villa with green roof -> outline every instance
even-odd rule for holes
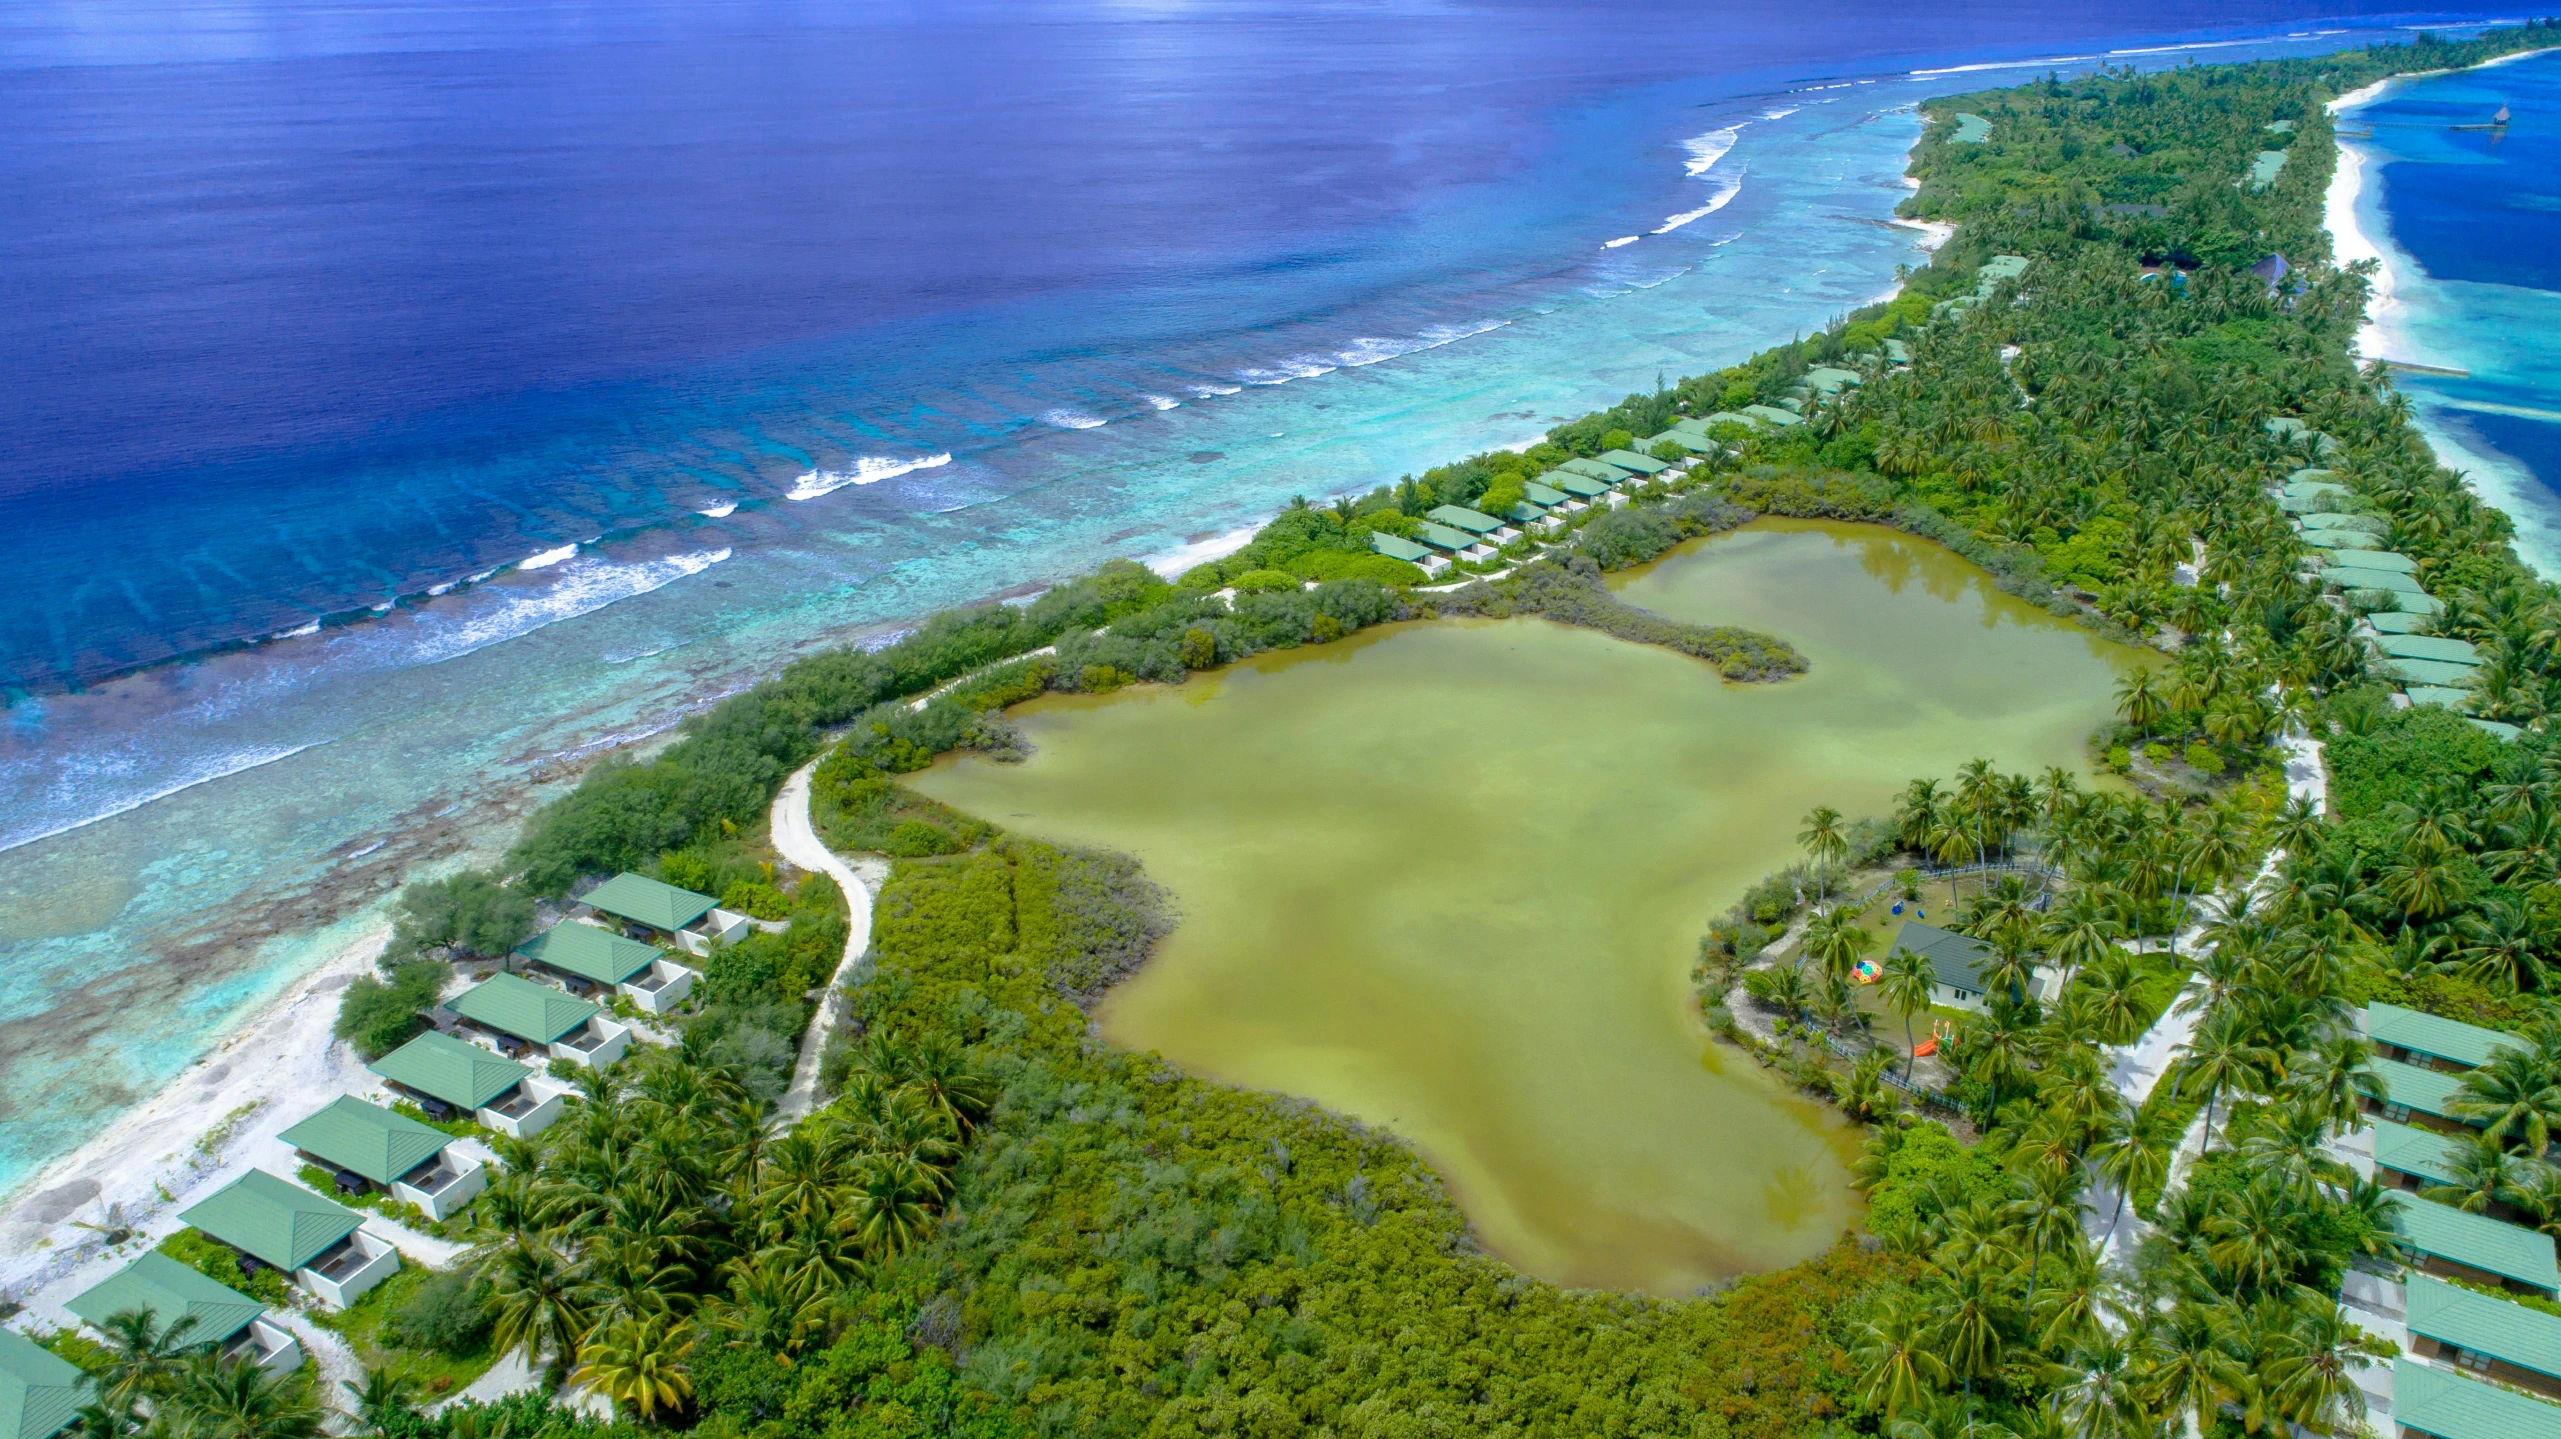
[[[1694,455],[1709,453],[1719,447],[1699,431],[1676,427],[1640,441],[1642,448],[1649,453],[1665,443]]]
[[[500,973],[447,1002],[445,1009],[460,1020],[491,1036],[503,1053],[527,1047],[575,1064],[600,1068],[618,1061],[630,1046],[631,1030],[605,1017],[600,1005],[511,973]]]
[[[534,1137],[559,1117],[567,1090],[536,1074],[529,1066],[511,1061],[478,1044],[445,1033],[429,1031],[368,1066],[396,1090],[416,1100],[431,1117],[465,1114],[485,1127],[521,1139]]]
[[[2404,1355],[2393,1363],[2392,1420],[2401,1435],[2420,1439],[2561,1439],[2561,1408]]]
[[[486,1166],[466,1156],[448,1153],[453,1137],[426,1124],[350,1096],[342,1096],[279,1134],[305,1161],[331,1171],[342,1192],[373,1186],[441,1221],[456,1212],[487,1186]]]
[[[2561,1299],[2561,1265],[2557,1265],[2553,1238],[2534,1230],[2430,1201],[2395,1194],[2388,1196],[2393,1228],[2411,1255],[2411,1267],[2430,1274]]]
[[[1427,578],[1436,576],[1449,568],[1449,560],[1422,546],[1402,537],[1374,531],[1369,538],[1370,547],[1375,553],[1416,565],[1423,570]]]
[[[2369,1120],[2376,1181],[2388,1187],[2416,1191],[2428,1185],[2455,1183],[2455,1157],[2462,1140],[2431,1130],[2377,1118]]]
[[[2460,1135],[2469,1127],[2463,1119],[2450,1112],[2452,1100],[2461,1090],[2459,1075],[2378,1057],[2368,1065],[2383,1090],[2379,1099],[2368,1095],[2363,1102],[2368,1110],[2396,1123],[2412,1123],[2444,1133]]]
[[[1519,532],[1509,527],[1504,521],[1469,508],[1444,504],[1427,511],[1424,518],[1432,522],[1464,532],[1487,544],[1499,546],[1519,537]]]
[[[1619,449],[1604,452],[1599,458],[1601,462],[1622,470],[1639,479],[1649,479],[1671,468],[1669,464],[1631,450]]]
[[[180,1214],[181,1221],[250,1259],[281,1271],[328,1306],[340,1309],[391,1275],[399,1268],[399,1254],[390,1244],[361,1231],[361,1214],[264,1171],[255,1169]]]
[[[587,908],[645,932],[637,937],[659,936],[684,952],[699,957],[707,956],[713,945],[736,941],[750,928],[749,917],[719,908],[715,899],[625,871],[578,898]]]
[[[2471,1069],[2488,1062],[2500,1049],[2521,1047],[2521,1042],[2511,1035],[2395,1005],[2377,1002],[2366,1005],[2363,1025],[2378,1054],[2390,1059],[2451,1072]]]
[[[700,977],[698,971],[673,961],[662,950],[591,923],[570,920],[555,925],[518,946],[513,957],[557,978],[574,994],[582,994],[589,985],[619,990],[646,1013],[667,1014],[687,997]]]
[[[1629,478],[1629,473],[1619,470],[1596,459],[1578,458],[1566,462],[1558,467],[1559,471],[1578,475],[1605,487],[1614,487]]]
[[[90,1398],[91,1381],[83,1371],[16,1332],[0,1330],[0,1439],[48,1439],[71,1424]]]
[[[1577,471],[1561,467],[1544,473],[1537,478],[1538,483],[1579,500],[1587,502],[1598,500],[1609,494],[1609,486]]]
[[[211,1345],[227,1360],[252,1362],[272,1377],[300,1368],[304,1352],[291,1332],[266,1316],[265,1305],[156,1250],[64,1303],[69,1312],[102,1333],[113,1315],[129,1312],[147,1313],[163,1328],[189,1317],[196,1323],[187,1336],[190,1343]]]
[[[2411,1337],[2410,1353],[2438,1360],[2464,1371],[2561,1399],[2561,1318],[2425,1276],[2412,1274],[2407,1283],[2405,1328]]]

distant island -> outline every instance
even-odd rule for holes
[[[601,761],[491,868],[410,886],[379,972],[346,988],[337,1025],[397,1102],[337,1099],[287,1134],[308,1165],[228,1187],[159,1244],[128,1231],[0,1339],[18,1439],[195,1431],[305,1439],[330,1405],[387,1439],[498,1439],[688,1428],[725,1439],[1138,1434],[2116,1435],[2358,1431],[2382,1401],[2406,1430],[2455,1439],[2561,1433],[2561,1170],[2549,1158],[2561,1114],[2561,792],[2548,724],[2561,592],[2518,563],[2508,521],[2434,460],[2381,365],[2356,361],[2368,271],[2336,266],[2324,223],[2337,101],[2387,78],[2561,45],[2561,25],[2540,23],[2304,59],[2092,75],[1932,100],[1902,216],[1946,235],[1896,296],[1743,362],[1359,496],[1294,504],[1236,551],[1171,579],[1123,561],[1029,599],[936,614],[890,645],[818,655],[710,709],[653,759]],[[1702,684],[1786,684],[1813,664],[1784,635],[1669,620],[1623,601],[1602,578],[1772,515],[1886,525],[1960,553],[2012,595],[2156,654],[2122,681],[2084,781],[2071,774],[1918,776],[1891,815],[1807,814],[1803,865],[1770,877],[1705,929],[1696,972],[1700,1023],[1862,1127],[1866,1222],[1817,1259],[1689,1299],[1557,1288],[1490,1255],[1412,1147],[1300,1101],[1213,1084],[1099,1038],[1090,1010],[1173,926],[1172,901],[1127,857],[1046,843],[928,800],[898,781],[957,751],[1021,758],[1014,704],[1161,684],[1394,623],[1535,615],[1696,658]]]

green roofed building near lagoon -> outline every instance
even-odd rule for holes
[[[2549,1298],[2561,1297],[2561,1265],[2556,1264],[2554,1239],[2537,1231],[2431,1201],[2394,1193],[2386,1196],[2393,1229],[2415,1257],[2414,1268],[2501,1288],[2511,1288]]]
[[[1645,450],[1652,451],[1665,443],[1692,454],[1710,453],[1717,448],[1716,443],[1699,432],[1676,427],[1638,442]]]
[[[627,1050],[631,1036],[629,1029],[603,1017],[601,1006],[513,974],[499,973],[453,999],[446,1006],[452,1013],[486,1031],[544,1048],[554,1058],[597,1067],[612,1064]]]
[[[264,1318],[266,1307],[259,1301],[228,1287],[168,1255],[154,1251],[144,1255],[114,1275],[64,1302],[67,1311],[103,1333],[108,1321],[121,1312],[147,1313],[163,1328],[188,1318],[196,1321],[188,1333],[188,1342],[214,1345],[227,1358],[250,1360],[272,1375],[291,1371],[302,1364],[302,1350],[290,1331]]]
[[[2370,1060],[2370,1070],[2380,1082],[2382,1093],[2379,1101],[2369,1100],[2369,1104],[2377,1104],[2383,1117],[2405,1123],[2414,1115],[2436,1122],[2432,1126],[2448,1132],[2458,1132],[2464,1121],[2448,1112],[2450,1103],[2461,1087],[2459,1077],[2431,1068],[2425,1068],[2385,1058]]]
[[[1432,522],[1468,533],[1481,539],[1496,535],[1506,528],[1503,521],[1474,510],[1452,505],[1440,505],[1428,511],[1425,518]]]
[[[2561,1439],[2561,1408],[2404,1355],[2393,1363],[2393,1422],[2404,1434],[2434,1439]]]
[[[1559,471],[1575,474],[1604,486],[1614,486],[1627,478],[1627,473],[1596,459],[1576,458],[1565,462],[1558,467]]]
[[[1369,538],[1370,548],[1376,553],[1415,565],[1423,570],[1427,578],[1435,576],[1448,568],[1449,561],[1423,546],[1407,539],[1382,532],[1372,532]]]
[[[2467,689],[2477,676],[2480,667],[2473,663],[2455,663],[2416,659],[2388,658],[2381,665],[2382,669],[2411,687],[2439,687],[2461,691]]]
[[[2416,659],[2478,667],[2481,661],[2477,647],[2466,641],[2447,637],[2401,633],[2381,633],[2373,641],[2385,654],[2395,659]]]
[[[445,1033],[429,1031],[369,1066],[374,1072],[435,1110],[457,1111],[486,1126],[518,1138],[532,1138],[557,1118],[563,1106],[561,1094],[545,1087],[528,1066],[507,1060],[478,1044]]]
[[[1630,450],[1611,450],[1603,453],[1599,458],[1602,462],[1636,476],[1649,478],[1671,468],[1667,463]]]
[[[2378,1118],[2368,1120],[2377,1181],[2391,1187],[2412,1191],[2429,1184],[2456,1184],[2456,1158],[2464,1141],[2441,1132]]]
[[[333,1307],[343,1307],[398,1269],[398,1254],[389,1244],[361,1233],[361,1214],[264,1171],[254,1169],[179,1215],[182,1221],[239,1252],[291,1276],[295,1283]]]
[[[1587,502],[1601,498],[1609,492],[1607,486],[1575,471],[1562,468],[1539,475],[1537,482],[1563,493]]]
[[[2363,1029],[2382,1057],[2450,1069],[2470,1069],[2486,1063],[2503,1050],[2522,1047],[2512,1035],[2413,1009],[2382,1002],[2369,1002],[2363,1010]]]
[[[2346,592],[2379,591],[2403,595],[2426,595],[2424,588],[2414,576],[2393,571],[2368,568],[2342,563],[2321,569],[2317,577],[2325,587]]]
[[[2561,1318],[2426,1276],[2413,1274],[2407,1279],[2405,1327],[2413,1339],[2412,1352],[2420,1357],[2437,1359],[2502,1382],[2528,1388],[2553,1398],[2561,1398]]]
[[[453,1138],[433,1127],[350,1096],[341,1096],[319,1111],[281,1132],[278,1137],[317,1164],[377,1187],[439,1220],[449,1217],[487,1186],[486,1167],[465,1156],[447,1154]]]
[[[691,991],[700,974],[691,967],[676,963],[664,951],[593,924],[572,920],[556,924],[516,948],[514,957],[566,977],[573,992],[583,983],[617,988],[648,1013],[666,1013],[683,1000]]]
[[[1425,544],[1455,555],[1465,555],[1469,550],[1482,547],[1476,537],[1440,524],[1428,522],[1418,522],[1415,529],[1415,538]]]
[[[1781,408],[1767,405],[1752,405],[1744,408],[1742,414],[1759,419],[1768,424],[1783,428],[1803,424],[1802,416]]]
[[[91,1396],[92,1382],[82,1370],[14,1331],[0,1330],[0,1439],[49,1439],[70,1425]]]
[[[737,940],[748,928],[748,918],[718,908],[713,898],[626,871],[576,898],[597,912],[666,936],[676,947],[699,958],[706,956],[713,945]]]

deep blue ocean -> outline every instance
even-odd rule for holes
[[[2517,521],[2520,554],[2547,577],[2561,577],[2561,54],[2546,54],[2474,70],[2397,82],[2341,119],[2365,163],[2358,226],[2386,257],[2391,298],[2378,307],[2366,348],[2379,356],[2466,371],[2463,377],[2410,373],[2400,379],[2440,452]],[[2503,129],[2456,128],[2486,126],[2504,105],[2511,117]]]
[[[1922,96],[2101,64],[2159,65],[2338,48],[2421,17],[2358,3],[2175,0],[2131,10],[1988,0],[1742,4],[1018,0],[1018,4],[20,0],[0,10],[0,970],[0,1193],[178,1072],[253,1007],[375,924],[384,880],[487,854],[568,760],[656,732],[799,653],[1124,555],[1168,559],[1304,495],[1357,490],[1754,350],[1889,291],[1916,238],[1888,220]]]

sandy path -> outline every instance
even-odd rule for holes
[[[872,886],[863,875],[818,840],[810,821],[810,787],[817,760],[790,776],[774,801],[770,826],[772,841],[783,858],[805,871],[829,874],[844,893],[850,909],[850,928],[845,952],[821,999],[818,1014],[805,1032],[791,1084],[776,1109],[780,1118],[791,1121],[809,1113],[814,1104],[826,1039],[842,1025],[846,984],[855,978],[867,953],[871,924]]]

